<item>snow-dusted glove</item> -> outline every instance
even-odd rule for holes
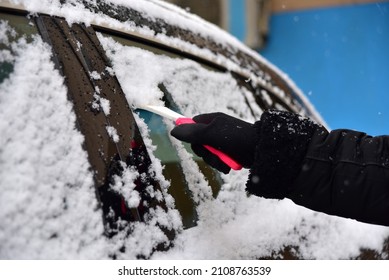
[[[192,119],[196,122],[193,124],[184,124],[177,126],[171,131],[171,135],[182,141],[190,143],[193,151],[199,156],[203,158],[206,163],[224,173],[228,173],[231,168],[223,162],[214,154],[208,151],[203,145],[208,145],[217,149],[223,152],[232,158],[246,168],[250,168],[253,165],[256,142],[256,131],[252,124],[222,113],[211,113],[196,116]]]

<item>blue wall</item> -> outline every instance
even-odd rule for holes
[[[228,26],[229,24],[229,32],[239,39],[239,40],[244,41],[245,35],[246,24],[245,17],[245,1],[241,0],[228,0],[229,6],[229,13],[230,11]]]
[[[322,115],[332,129],[341,128],[347,128],[365,131],[370,135],[389,134],[389,2],[383,3],[345,6],[276,14],[272,16],[270,24],[270,39],[265,49],[261,50],[261,54],[289,75],[309,98],[316,108]],[[244,25],[239,28],[235,28],[234,35],[241,39],[244,37]]]

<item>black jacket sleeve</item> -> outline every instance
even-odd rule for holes
[[[370,223],[389,226],[389,136],[372,137],[360,132],[349,130],[336,130],[329,132],[323,127],[310,120],[289,112],[269,111],[263,114],[260,120],[255,125],[258,137],[254,164],[250,171],[250,175],[247,184],[248,193],[268,198],[282,199],[289,198],[297,204],[304,206],[313,210]]]

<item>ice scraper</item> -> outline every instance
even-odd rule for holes
[[[184,116],[168,108],[163,106],[149,105],[141,105],[136,107],[140,109],[146,110],[172,120],[174,121],[176,125],[187,124],[191,124],[196,123],[192,119]],[[221,151],[213,147],[208,145],[203,145],[207,150],[219,157],[219,159],[229,166],[232,170],[238,170],[242,169],[242,165],[237,162],[233,159]]]

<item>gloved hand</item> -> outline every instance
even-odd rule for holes
[[[250,168],[253,165],[256,142],[256,131],[252,124],[246,122],[223,113],[212,113],[195,116],[193,119],[196,123],[192,124],[184,124],[177,126],[171,131],[171,135],[182,141],[190,143],[193,151],[199,156],[203,158],[206,163],[220,171],[227,174],[231,168],[223,162],[215,155],[207,150],[203,145],[208,145],[217,149],[223,152],[232,158],[246,168]]]

